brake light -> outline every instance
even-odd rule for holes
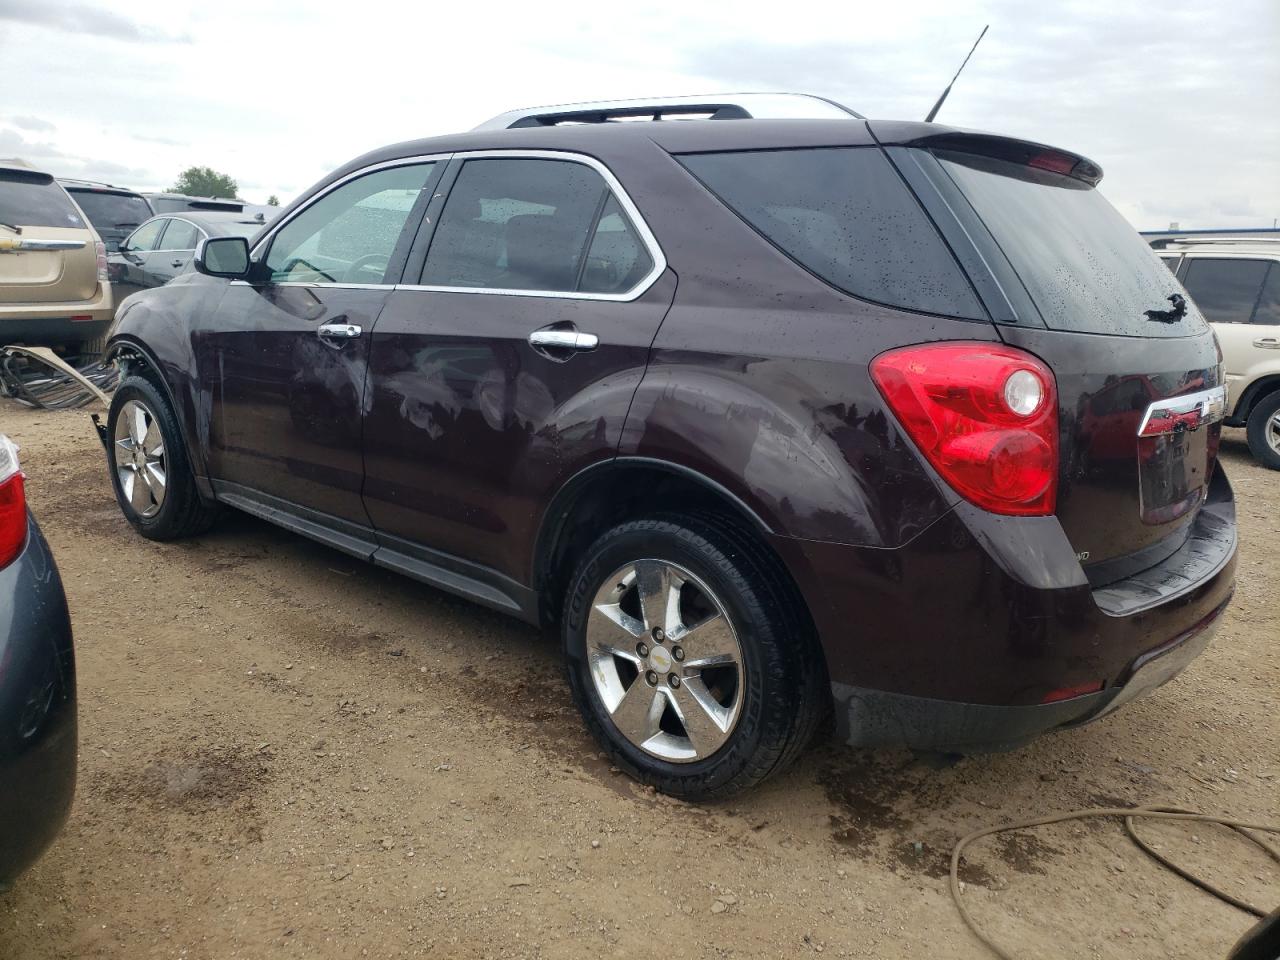
[[[106,246],[101,240],[95,242],[98,282],[105,283],[109,282],[108,264]]]
[[[1064,175],[1070,175],[1075,167],[1079,158],[1054,151],[1042,151],[1031,156],[1027,162],[1029,166]]]
[[[27,517],[22,473],[19,468],[16,445],[7,437],[0,433],[0,568],[4,568],[16,558],[25,543],[27,530]]]
[[[991,512],[1006,515],[1050,515],[1055,509],[1058,467],[1057,404],[1055,379],[1049,368],[1032,355],[1003,345],[969,342],[950,342],[909,347],[880,354],[870,363],[873,379],[903,428],[943,479],[968,501]]]

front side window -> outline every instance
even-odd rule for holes
[[[516,157],[471,159],[463,165],[443,210],[423,269],[422,284],[433,286],[549,292],[623,293],[634,288],[653,267],[653,260],[600,174],[588,165],[571,161]]]
[[[122,246],[122,249],[135,252],[147,252],[155,249],[162,232],[169,220],[161,218],[145,224],[132,234]]]
[[[160,249],[176,251],[194,250],[199,238],[199,231],[194,225],[187,221],[178,219],[171,219],[162,239]]]
[[[931,222],[877,147],[791,149],[685,155],[678,159],[734,212],[788,256],[826,282],[857,297],[897,307],[975,319],[985,316],[967,281]]]
[[[1184,280],[1185,287],[1208,320],[1220,323],[1250,323],[1270,265],[1266,260],[1194,258],[1189,263]]]
[[[266,261],[272,282],[347,283],[383,283],[389,262],[410,216],[433,172],[434,162],[384,169],[353,179],[320,198],[283,226],[273,238]]]

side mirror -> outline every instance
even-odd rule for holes
[[[219,237],[201,240],[195,252],[194,263],[197,272],[210,276],[228,279],[247,279],[251,264],[247,239],[240,237]]]

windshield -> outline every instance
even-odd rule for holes
[[[1003,160],[949,151],[936,151],[938,159],[986,225],[1019,276],[1049,329],[1130,336],[1182,337],[1202,332],[1207,327],[1197,308],[1185,299],[1181,285],[1134,229],[1094,187],[1079,180]]]
[[[35,226],[83,229],[85,225],[79,213],[64,191],[48,175],[17,170],[0,170],[0,222],[14,226]]]

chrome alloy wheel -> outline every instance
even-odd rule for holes
[[[124,496],[138,517],[145,518],[153,517],[160,509],[166,495],[167,467],[164,445],[159,425],[153,413],[140,401],[130,400],[123,405],[116,420],[114,431],[114,454],[117,477]]]
[[[1268,445],[1275,453],[1280,454],[1280,412],[1276,412],[1269,420],[1266,427],[1265,438]]]
[[[666,761],[687,762],[708,758],[726,743],[740,716],[744,687],[742,650],[724,607],[709,588],[688,570],[663,560],[642,559],[618,569],[604,583],[593,600],[586,631],[587,659],[595,689],[617,730],[640,750]]]

